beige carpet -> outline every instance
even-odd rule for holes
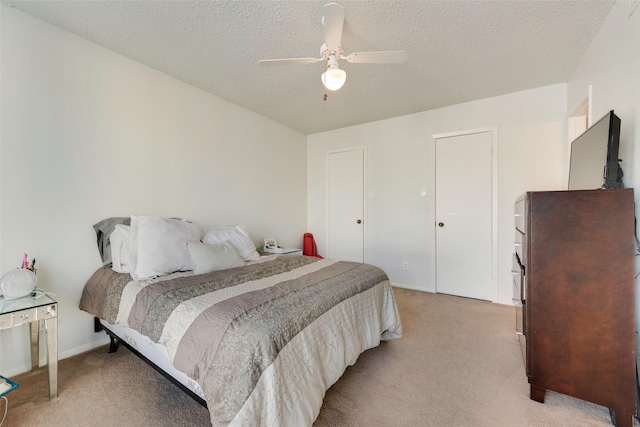
[[[313,427],[376,426],[412,427],[421,426],[487,426],[570,426],[612,426],[607,408],[548,391],[545,404],[531,401],[519,346],[514,334],[514,308],[486,302],[395,288],[405,336],[363,353],[359,359],[327,393],[320,413]],[[116,354],[108,354],[103,347],[59,363],[59,398],[53,401],[47,399],[46,369],[13,377],[21,386],[9,394],[9,410],[5,426],[210,426],[208,412],[122,346]],[[5,408],[0,401],[0,417]]]

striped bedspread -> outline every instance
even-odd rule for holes
[[[325,391],[340,377],[348,365],[353,364],[360,353],[384,340],[400,337],[402,333],[401,323],[387,276],[380,268],[365,264],[327,260],[301,256],[277,256],[263,262],[248,263],[242,267],[200,275],[180,273],[153,280],[133,281],[129,275],[117,273],[106,266],[96,271],[84,287],[80,308],[110,323],[132,328],[165,346],[174,366],[198,382],[203,389],[214,426],[239,425],[311,425],[319,411]]]

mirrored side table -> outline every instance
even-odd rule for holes
[[[279,247],[274,249],[267,249],[263,248],[258,251],[261,255],[271,255],[276,254],[292,256],[302,256],[302,249],[297,248]]]
[[[57,382],[57,363],[58,359],[57,342],[57,302],[45,294],[36,298],[30,296],[9,300],[0,297],[0,330],[7,329],[28,323],[30,327],[31,341],[31,354],[32,370],[39,368],[39,354],[40,324],[43,323],[43,329],[46,333],[47,345],[47,361],[50,399],[56,398],[58,393]]]

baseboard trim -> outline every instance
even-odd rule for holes
[[[398,283],[393,283],[392,281],[391,286],[401,288],[407,289],[420,291],[424,292],[435,293],[435,290],[431,289],[427,289],[420,287],[402,284]]]
[[[108,335],[105,333],[104,337],[90,343],[68,350],[63,352],[58,355],[59,360],[65,359],[74,356],[94,349],[106,345],[110,342]],[[43,362],[46,363],[46,360]],[[41,360],[41,364],[43,363]]]
[[[109,344],[109,338],[105,333],[104,335],[92,342],[58,353],[58,359],[59,361],[91,350]],[[6,369],[3,373],[4,376],[12,377],[18,375],[31,371],[31,365],[30,362],[21,366],[17,366],[13,368]],[[47,362],[46,351],[40,351],[39,366],[46,369]],[[46,346],[46,340],[40,340],[43,341]],[[43,346],[42,341],[40,346]]]

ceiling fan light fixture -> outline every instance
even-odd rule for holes
[[[328,90],[335,91],[341,88],[344,84],[346,80],[346,72],[338,68],[332,68],[330,67],[322,74],[321,79],[322,83]]]
[[[323,7],[322,24],[325,28],[325,42],[320,46],[320,58],[295,58],[264,60],[260,60],[258,63],[265,66],[280,65],[313,64],[327,60],[325,71],[321,76],[321,81],[327,90],[334,91],[341,89],[346,80],[346,72],[340,69],[338,65],[338,60],[346,60],[350,63],[357,63],[361,64],[378,63],[396,64],[407,61],[408,57],[406,51],[388,51],[354,52],[345,56],[341,44],[344,21],[344,8],[336,3],[328,3]],[[323,99],[327,99],[327,93],[325,89]]]

